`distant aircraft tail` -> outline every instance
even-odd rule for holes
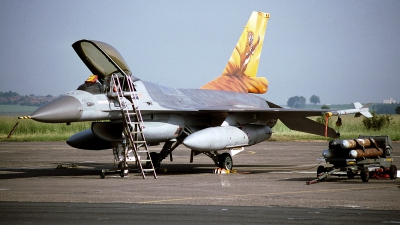
[[[267,92],[268,86],[268,82],[266,78],[262,77],[256,77],[264,39],[265,32],[270,14],[261,12],[253,12],[228,62],[221,76],[220,76],[200,88],[203,89],[222,90],[261,94]]]

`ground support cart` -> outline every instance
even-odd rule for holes
[[[363,182],[368,182],[370,178],[384,179],[383,178],[397,179],[397,167],[391,163],[393,163],[392,152],[393,152],[391,140],[389,136],[372,136],[360,135],[357,139],[341,140],[334,140],[329,143],[329,149],[323,151],[324,158],[318,159],[332,165],[327,167],[320,165],[317,170],[317,179],[306,183],[311,184],[323,180],[332,175],[337,176],[346,176],[350,179],[360,176]]]

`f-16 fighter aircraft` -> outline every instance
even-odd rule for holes
[[[104,42],[89,40],[79,40],[71,46],[93,74],[89,79],[76,90],[67,93],[37,109],[30,117],[37,121],[49,123],[67,123],[93,120],[91,128],[73,135],[66,141],[70,146],[81,149],[94,150],[113,149],[114,155],[121,168],[126,168],[129,159],[138,163],[146,161],[150,168],[158,168],[162,160],[169,156],[175,148],[181,144],[192,150],[191,156],[202,153],[206,154],[221,168],[232,169],[233,164],[232,157],[234,150],[242,150],[246,146],[250,146],[265,141],[271,137],[273,128],[279,118],[289,129],[320,135],[324,135],[335,138],[337,134],[334,129],[325,126],[307,118],[311,116],[337,116],[350,113],[371,117],[368,109],[357,102],[355,109],[335,111],[323,110],[293,109],[283,108],[255,95],[267,92],[269,83],[265,77],[256,77],[267,24],[270,14],[261,12],[253,12],[222,74],[199,89],[176,89],[144,81],[132,74],[128,66],[116,49]],[[147,152],[147,146],[153,146],[164,143],[160,153]],[[148,155],[141,162],[139,152],[144,152]]]

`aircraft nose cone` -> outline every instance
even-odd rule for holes
[[[62,96],[49,102],[42,106],[32,113],[31,118],[32,119],[40,122],[55,123],[73,122],[77,121],[81,118],[82,114],[82,106],[79,100],[73,97],[69,96]]]

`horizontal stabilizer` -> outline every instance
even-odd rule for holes
[[[280,118],[281,122],[287,126],[290,129],[303,132],[314,134],[322,136],[324,135],[325,127],[324,125],[307,118],[301,117],[286,117],[284,118]],[[338,136],[335,130],[329,127],[328,127],[327,131],[327,135],[328,137],[337,138]]]

